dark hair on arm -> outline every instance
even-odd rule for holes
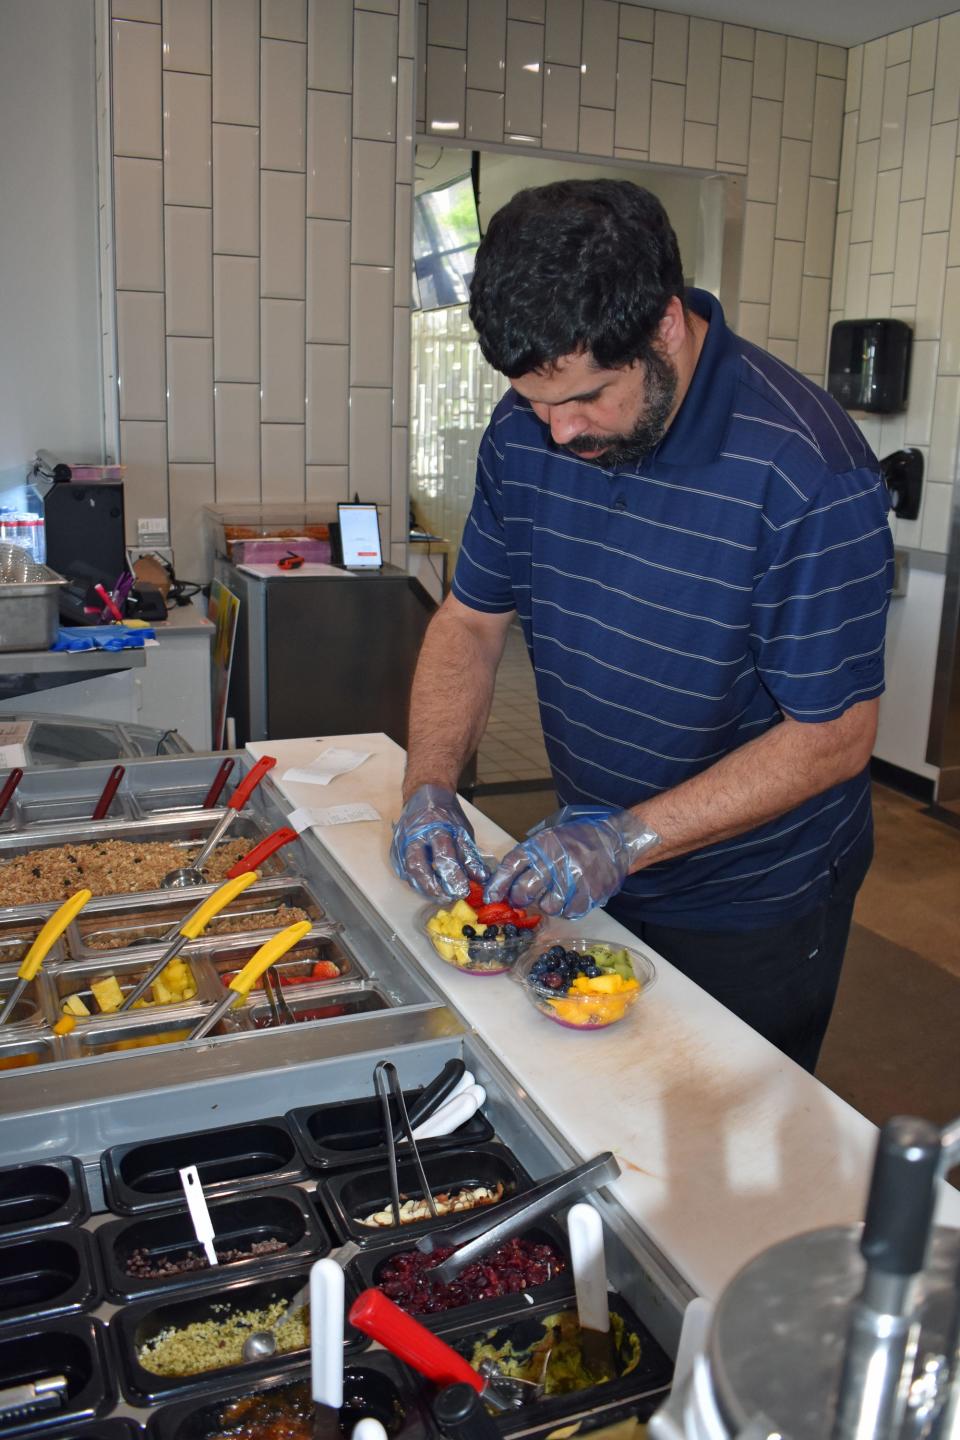
[[[564,355],[588,350],[601,368],[619,368],[645,356],[671,296],[684,297],[683,271],[676,237],[658,197],[629,181],[604,179],[563,181],[519,192],[492,217],[478,253],[471,286],[470,313],[484,357],[510,379],[547,367]]]

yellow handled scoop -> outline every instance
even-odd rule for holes
[[[258,872],[252,871],[226,882],[192,910],[180,925],[172,942],[124,999],[119,1008],[121,1012],[129,1010],[149,989],[172,959],[176,956],[188,941],[198,939],[212,919],[217,915],[259,878]]]
[[[201,1039],[210,1032],[223,1016],[238,1000],[246,997],[256,982],[272,964],[281,958],[311,930],[311,921],[301,921],[287,927],[264,943],[229,984],[224,995],[190,1033],[189,1040]]]
[[[21,998],[29,982],[35,978],[53,945],[92,897],[91,889],[81,889],[63,903],[45,923],[30,947],[17,972],[17,981],[0,1011],[0,1027],[5,1023]]]

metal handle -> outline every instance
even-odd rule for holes
[[[497,1218],[491,1225],[486,1214],[481,1213],[445,1230],[436,1231],[419,1242],[417,1248],[430,1254],[440,1245],[454,1245],[454,1253],[431,1271],[431,1279],[444,1284],[454,1280],[463,1268],[507,1240],[566,1201],[590,1192],[617,1178],[621,1168],[611,1152],[605,1152],[591,1160],[540,1184],[516,1199],[496,1207]]]
[[[425,1173],[407,1110],[405,1100],[395,1066],[390,1061],[380,1061],[374,1068],[374,1089],[382,1105],[383,1124],[387,1145],[391,1193],[395,1224],[399,1228],[401,1223],[396,1146],[390,1103],[391,1094],[398,1112],[402,1129],[409,1143],[418,1171],[423,1195],[433,1217],[437,1219],[438,1213]]]
[[[459,1382],[469,1385],[479,1394],[484,1388],[484,1382],[463,1357],[449,1345],[400,1308],[379,1290],[371,1287],[360,1294],[349,1311],[349,1323],[436,1384],[447,1385]]]
[[[106,817],[118,788],[125,774],[125,766],[117,765],[112,770],[97,802],[92,815],[92,820],[101,820]]]
[[[224,995],[198,1023],[189,1034],[188,1040],[203,1039],[236,1002],[238,996],[245,997],[257,979],[312,929],[309,920],[293,924],[266,941],[233,979]]]
[[[211,809],[215,807],[235,763],[233,758],[229,757],[222,762],[212,783],[202,803],[201,809]]]
[[[227,803],[230,810],[240,810],[268,772],[277,764],[276,757],[264,756],[255,764],[247,775],[236,787]]]

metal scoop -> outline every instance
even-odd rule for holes
[[[201,935],[210,921],[259,878],[257,872],[253,871],[227,881],[192,910],[175,930],[175,937],[157,960],[146,972],[134,988],[125,997],[119,1008],[121,1012],[129,1010],[145,994],[167,966],[190,940],[195,940]]]
[[[22,1383],[0,1390],[0,1422],[21,1423],[39,1412],[45,1412],[62,1407],[68,1397],[68,1379],[63,1375],[54,1375]]]
[[[206,842],[191,864],[168,872],[161,881],[161,888],[181,888],[205,884],[203,868],[247,801],[267,773],[277,763],[274,757],[264,756],[252,768],[245,778],[238,784],[230,797],[224,814],[212,831]]]
[[[310,1301],[310,1285],[308,1280],[294,1295],[283,1312],[270,1331],[253,1331],[245,1340],[242,1347],[242,1358],[246,1363],[268,1358],[275,1354],[277,1347],[276,1331],[290,1319],[298,1314]]]
[[[223,996],[199,1022],[190,1033],[188,1040],[200,1039],[207,1035],[239,998],[245,998],[255,983],[266,970],[304,937],[312,929],[310,921],[301,921],[287,927],[266,941],[230,982]]]
[[[46,922],[31,945],[17,972],[17,980],[0,1011],[0,1027],[6,1022],[20,1000],[29,982],[35,978],[53,945],[92,897],[91,889],[81,889],[61,905]]]
[[[492,1224],[484,1211],[472,1215],[452,1226],[433,1231],[416,1242],[416,1248],[425,1253],[433,1253],[439,1246],[454,1245],[454,1253],[429,1271],[431,1281],[444,1285],[455,1279],[464,1268],[564,1203],[595,1190],[620,1175],[620,1166],[611,1152],[604,1152],[589,1161],[542,1182],[524,1194],[496,1207]]]

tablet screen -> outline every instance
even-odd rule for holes
[[[381,568],[382,556],[377,506],[373,504],[338,504],[338,512],[343,566],[348,569],[369,568]]]

